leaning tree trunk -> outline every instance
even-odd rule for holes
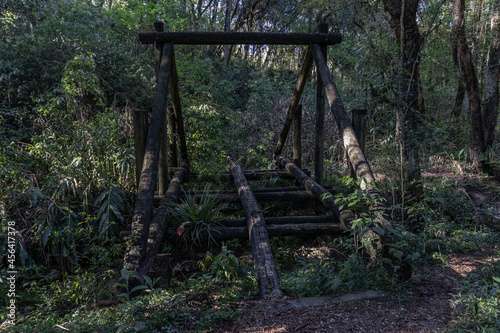
[[[500,0],[496,0],[493,4],[492,10],[491,31],[491,43],[489,48],[486,69],[486,81],[484,93],[482,115],[485,143],[485,148],[492,147],[494,140],[495,127],[496,127],[498,119],[499,93],[500,61]]]
[[[454,0],[453,17],[452,44],[455,59],[458,57],[465,81],[465,84],[469,99],[471,126],[469,141],[469,152],[472,160],[473,166],[478,172],[484,172],[484,164],[481,156],[485,151],[485,145],[481,110],[480,93],[478,81],[472,59],[471,51],[467,43],[465,32],[465,20],[464,15],[465,5],[464,0]]]
[[[404,192],[410,196],[404,200],[419,201],[423,193],[423,189],[420,172],[419,153],[419,138],[418,133],[419,125],[423,111],[423,100],[420,85],[420,73],[419,68],[420,60],[421,40],[416,15],[419,3],[419,0],[384,0],[384,8],[390,15],[394,22],[394,28],[397,39],[401,47],[401,54],[400,63],[402,83],[399,89],[405,104],[402,110],[399,111],[398,118],[398,129],[401,133],[400,140],[402,154],[403,170],[402,179],[404,187]]]

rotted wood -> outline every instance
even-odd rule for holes
[[[411,267],[405,259],[400,260],[391,255],[389,249],[383,245],[398,242],[394,235],[389,236],[389,231],[392,227],[388,216],[386,212],[386,204],[385,200],[380,193],[374,186],[375,180],[373,174],[352,126],[351,122],[346,112],[335,84],[324,59],[319,45],[315,44],[311,46],[311,51],[319,73],[325,87],[325,92],[330,108],[343,139],[344,146],[357,177],[360,181],[360,188],[367,191],[375,203],[370,209],[378,212],[378,216],[375,220],[375,226],[384,229],[384,236],[371,230],[365,233],[363,238],[369,242],[365,242],[365,247],[372,259],[373,265],[377,264],[379,256],[390,258],[395,265],[391,268],[387,267],[388,271],[399,265],[400,268],[397,273],[400,279],[408,279],[411,275]]]
[[[180,98],[178,84],[178,77],[175,59],[175,55],[172,49],[172,69],[170,73],[171,86],[171,95],[174,111],[177,132],[179,141],[180,155],[181,160],[188,162],[188,156],[186,140],[186,136],[185,132]]]
[[[165,111],[169,81],[169,75],[171,66],[172,44],[165,44],[163,47],[162,58],[160,66],[158,83],[151,118],[151,124],[149,128],[144,158],[143,166],[140,179],[131,229],[132,242],[129,246],[124,256],[124,268],[130,271],[134,271],[138,266],[141,258],[144,254],[146,249],[150,222],[153,214],[153,200],[157,182],[159,158],[161,131],[165,129]]]
[[[295,90],[292,99],[291,103],[287,111],[287,115],[282,129],[278,141],[277,146],[274,152],[274,156],[280,155],[286,142],[287,137],[293,120],[298,108],[300,100],[302,94],[312,67],[313,59],[309,47],[306,52],[306,56],[304,60],[299,78],[297,82]]]
[[[258,204],[246,179],[240,167],[236,164],[228,157],[227,160],[234,179],[234,183],[237,189],[239,197],[245,213],[245,218],[247,223],[248,233],[253,253],[254,265],[259,291],[260,298],[264,298],[268,292],[268,288],[270,288],[273,296],[278,297],[283,297],[270,245],[265,221]]]
[[[338,207],[335,203],[332,194],[304,173],[296,165],[285,158],[281,155],[276,157],[276,161],[280,164],[309,192],[318,200],[322,203],[325,208],[331,212],[340,222],[345,229],[349,228],[354,216],[353,212],[349,210],[340,211]]]
[[[158,78],[160,66],[163,44],[162,42],[156,42],[154,43],[155,49],[155,69],[156,81],[158,84]],[[155,32],[159,33],[164,32],[164,23],[159,21],[155,22],[154,23],[154,28]]]
[[[319,73],[317,73],[316,107],[315,138],[315,152],[314,150],[315,166],[314,179],[318,184],[323,185],[324,179],[324,155],[325,133],[324,129],[325,111],[325,96],[323,82],[320,80]],[[318,25],[318,33],[328,33],[328,24],[322,23]],[[320,45],[321,52],[325,60],[327,59],[327,45]]]
[[[147,32],[145,33],[139,33],[139,41],[144,44],[152,44],[156,42],[180,44],[196,44],[215,45],[246,44],[253,44],[296,45],[323,44],[332,45],[341,43],[342,39],[341,34],[311,33],[268,33],[246,32],[155,32]]]

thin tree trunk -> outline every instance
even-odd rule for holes
[[[423,189],[420,173],[418,128],[423,110],[423,101],[420,84],[420,72],[419,68],[420,60],[421,38],[418,27],[416,14],[420,0],[384,0],[384,8],[391,16],[395,25],[395,31],[396,37],[400,44],[402,52],[401,57],[401,70],[402,84],[400,88],[406,106],[400,112],[398,116],[399,120],[398,122],[401,133],[401,145],[403,161],[402,171],[403,181],[405,192],[408,193],[411,199],[417,201],[422,197]]]
[[[464,0],[454,0],[453,19],[452,42],[457,55],[460,62],[465,81],[465,84],[469,99],[471,126],[469,141],[469,152],[472,160],[473,166],[478,172],[484,172],[484,165],[481,154],[485,153],[485,145],[481,109],[480,94],[478,82],[475,69],[473,64],[471,51],[466,41],[465,28],[465,20],[464,15],[465,5]]]
[[[453,106],[452,119],[457,122],[460,118],[462,111],[462,107],[464,103],[465,93],[465,85],[464,85],[462,76],[460,76],[459,82],[456,84],[458,84],[454,107]]]
[[[500,63],[500,0],[496,0],[492,6],[491,35],[491,43],[489,48],[486,69],[486,80],[484,93],[482,114],[485,143],[485,148],[492,147],[494,140],[495,129],[498,119],[499,93]]]

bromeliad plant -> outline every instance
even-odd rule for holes
[[[218,221],[221,211],[227,206],[215,197],[210,195],[210,185],[208,184],[204,189],[200,198],[184,191],[184,198],[181,198],[180,203],[174,204],[172,218],[179,226],[176,233],[180,236],[181,240],[186,246],[192,250],[196,247],[202,247],[202,242],[206,237],[207,241],[207,247],[216,242],[213,235],[214,231],[212,228],[219,225]]]

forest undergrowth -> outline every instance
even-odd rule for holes
[[[180,235],[178,242],[164,242],[145,284],[133,288],[123,281],[132,273],[122,269],[135,202],[136,182],[132,113],[151,109],[156,82],[153,46],[137,44],[137,33],[151,30],[152,24],[160,17],[170,31],[224,31],[226,10],[221,1],[188,5],[184,2],[110,1],[56,1],[7,1],[1,10],[0,65],[0,332],[168,332],[229,330],[258,296],[250,245],[243,239],[219,242],[201,237],[218,227],[221,218],[242,218],[241,208],[204,197],[201,204],[187,194],[172,209],[170,224]],[[409,281],[400,281],[386,269],[395,263],[386,258],[373,266],[356,232],[361,228],[375,228],[370,196],[350,177],[346,153],[331,112],[325,116],[325,181],[337,203],[353,210],[356,215],[354,226],[341,235],[272,237],[271,244],[285,299],[330,296],[373,290],[388,294],[390,304],[407,304],[420,298],[430,274],[450,272],[458,257],[472,256],[476,266],[455,279],[448,304],[451,317],[438,328],[447,331],[500,331],[500,237],[498,230],[500,191],[499,180],[473,169],[468,146],[469,131],[467,102],[454,104],[460,74],[447,51],[451,11],[439,1],[426,2],[420,10],[421,28],[428,31],[422,51],[421,77],[426,112],[421,114],[417,147],[422,179],[422,195],[417,198],[407,195],[399,118],[403,106],[399,94],[406,81],[396,64],[399,52],[383,9],[378,3],[355,9],[341,1],[324,10],[323,1],[304,1],[291,6],[279,1],[265,9],[256,21],[246,20],[234,6],[234,25],[260,31],[311,32],[320,18],[345,36],[342,44],[328,49],[328,63],[347,110],[368,109],[366,155],[377,178],[375,185],[387,201],[387,212],[401,241],[390,245],[393,256],[405,256],[414,271]],[[185,183],[184,190],[232,189],[220,181],[220,172],[227,171],[226,155],[246,169],[275,169],[272,156],[295,86],[305,49],[289,46],[233,48],[229,58],[223,46],[176,46],[175,50],[190,166],[199,179]],[[302,97],[303,114],[302,167],[314,170],[316,75],[314,68]],[[311,207],[282,203],[266,203],[261,206],[265,216],[280,216],[309,211]],[[499,139],[480,157],[494,167],[500,165]],[[293,182],[270,176],[250,184],[255,187],[294,186]],[[486,37],[474,40],[478,62],[486,56]],[[475,33],[485,31],[489,15],[473,25]],[[352,13],[366,13],[367,22],[357,22]],[[289,156],[293,150],[289,141],[282,154]],[[373,306],[358,302],[360,308]],[[265,301],[276,301],[272,294]]]

